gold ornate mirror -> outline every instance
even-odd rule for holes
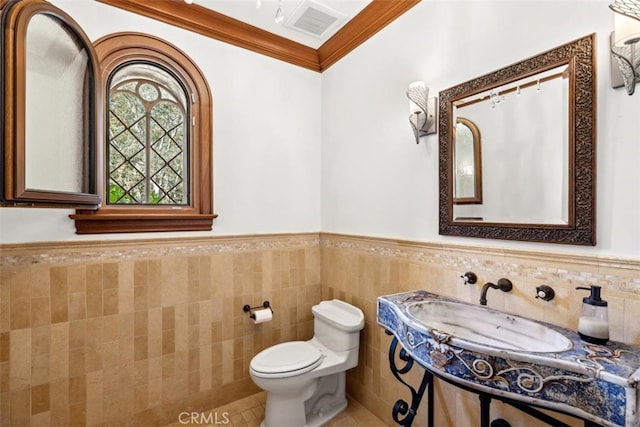
[[[595,245],[595,54],[595,33],[440,92],[440,234],[447,235],[588,245]],[[479,143],[473,165],[468,157],[461,165],[459,152],[465,134]],[[476,180],[462,188],[461,183],[468,176]],[[471,122],[475,130],[467,125],[469,132],[460,125]],[[482,151],[478,148],[482,134]]]

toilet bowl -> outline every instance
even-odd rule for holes
[[[346,370],[356,367],[358,361],[359,339],[360,331],[364,326],[364,315],[360,309],[342,301],[334,300],[324,301],[312,307],[314,318],[314,337],[308,341],[295,341],[278,344],[268,348],[257,354],[250,362],[250,375],[255,384],[267,392],[265,418],[262,423],[261,427],[317,427],[325,424],[346,408],[347,404],[345,389]]]

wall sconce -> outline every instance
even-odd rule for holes
[[[617,69],[612,66],[611,74],[612,78],[612,85],[614,88],[624,85],[628,94],[631,95],[635,92],[635,86],[640,80],[640,0],[617,0],[608,7],[615,12],[615,30],[611,33],[610,42],[611,48],[612,64],[617,63]]]
[[[410,113],[409,120],[415,136],[416,143],[419,143],[420,137],[427,135],[436,133],[437,111],[437,98],[428,98],[429,90],[425,83],[421,81],[417,81],[409,84],[406,94],[410,102]]]

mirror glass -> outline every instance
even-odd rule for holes
[[[460,117],[456,118],[456,124],[454,136],[453,156],[454,186],[453,203],[457,205],[468,204],[482,204],[482,169],[481,136],[480,131],[473,121]]]
[[[595,81],[594,34],[593,34],[440,92],[440,234],[505,239],[591,245],[595,244]],[[478,147],[470,148],[477,138]]]
[[[58,191],[83,192],[85,170],[84,147],[88,132],[88,117],[84,114],[89,65],[88,55],[73,33],[69,32],[63,23],[50,15],[39,13],[32,17],[27,28],[26,38],[25,161],[27,167],[25,171],[25,185],[27,189]]]
[[[569,64],[560,66],[491,90],[481,92],[454,102],[453,114],[457,124],[454,136],[454,219],[474,218],[492,222],[513,223],[568,224],[568,185],[567,181],[569,140]],[[482,135],[483,155],[479,161],[486,174],[484,181],[484,198],[462,205],[458,200],[458,196],[473,199],[476,193],[473,160],[474,153],[472,129],[474,125],[477,136]],[[460,145],[468,147],[469,154],[460,159],[459,151]]]

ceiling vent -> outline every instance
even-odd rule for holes
[[[344,21],[347,16],[315,1],[311,0],[306,0],[294,11],[286,21],[284,25],[289,28],[297,30],[306,34],[321,38],[325,37],[329,32],[337,27]]]

